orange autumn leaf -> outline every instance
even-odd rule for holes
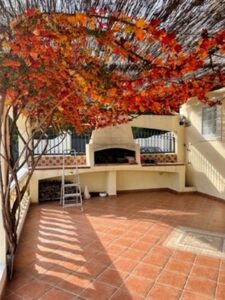
[[[145,37],[145,32],[144,31],[140,29],[136,29],[135,32],[135,36],[138,41],[143,41]]]
[[[145,25],[145,19],[142,18],[138,20],[135,24],[137,28],[143,29]]]
[[[85,27],[87,24],[88,18],[85,14],[81,13],[76,13],[76,20],[81,23],[81,25]]]
[[[10,59],[5,59],[3,62],[3,66],[7,67],[11,67],[13,69],[18,69],[20,67],[21,63],[18,61]]]
[[[116,88],[111,88],[113,89],[109,89],[107,92],[107,95],[110,97],[115,97],[117,95],[118,91]]]

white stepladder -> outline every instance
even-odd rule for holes
[[[81,211],[83,211],[83,204],[81,190],[78,165],[76,152],[73,148],[72,150],[64,150],[63,152],[62,169],[62,173],[61,192],[60,203],[63,207],[64,208],[68,207],[77,206],[81,208]],[[74,163],[71,167],[72,171],[67,174],[66,173],[65,163],[65,159],[66,155],[72,155],[74,159],[73,158]],[[65,178],[66,175],[68,175],[72,177],[72,183],[66,183]]]

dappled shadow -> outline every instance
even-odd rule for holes
[[[163,192],[141,192],[121,194],[117,197],[97,198],[92,198],[85,203],[85,212],[81,213],[77,207],[63,210],[58,203],[49,203],[31,206],[22,235],[15,262],[15,278],[8,286],[7,293],[14,292],[28,300],[30,293],[40,293],[45,294],[46,299],[54,299],[53,294],[62,293],[69,297],[75,297],[79,295],[87,299],[134,299],[144,297],[150,292],[155,280],[148,272],[155,268],[155,274],[162,271],[163,266],[154,267],[151,262],[147,270],[143,270],[143,262],[146,263],[149,256],[161,253],[172,256],[173,250],[166,248],[163,243],[174,228],[180,225],[209,230],[223,232],[225,223],[224,219],[225,211],[225,205],[196,194],[187,194],[179,195],[167,191]]]
[[[56,202],[39,206],[33,206],[30,211],[24,228],[15,263],[15,284],[13,280],[8,286],[8,290],[15,292],[22,297],[29,298],[30,294],[34,292],[31,288],[34,282],[43,283],[47,286],[43,291],[48,294],[47,290],[57,287],[57,288],[74,296],[74,297],[83,293],[88,297],[95,299],[107,299],[123,284],[123,278],[114,266],[113,261],[113,257],[116,261],[116,256],[108,254],[104,247],[108,245],[111,240],[107,235],[107,231],[112,228],[111,224],[106,224],[104,221],[98,220],[91,225],[86,215],[74,207],[64,211]],[[106,277],[101,280],[96,279],[102,274],[107,270]],[[126,293],[128,299],[132,299],[127,289]],[[22,277],[28,279],[23,282]],[[21,287],[20,284],[19,275],[21,278]],[[122,290],[126,290],[125,286]],[[98,235],[96,233],[97,229]]]

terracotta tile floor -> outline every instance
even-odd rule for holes
[[[99,198],[93,198],[85,203],[85,210],[82,214],[78,208],[72,208],[64,210],[56,203],[49,203],[31,206],[22,234],[15,262],[15,275],[13,281],[8,283],[4,299],[8,300],[31,299],[54,300],[79,299],[113,300],[152,299],[208,300],[212,299],[225,300],[225,261],[215,258],[175,250],[164,247],[163,243],[175,226],[180,225],[220,232],[225,232],[225,204],[194,194],[179,195],[168,192],[141,192],[122,194],[117,197]]]

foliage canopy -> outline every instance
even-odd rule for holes
[[[210,105],[214,104],[206,97],[206,93],[216,88],[224,86],[225,76],[223,70],[218,62],[218,58],[223,58],[225,51],[225,31],[220,31],[210,35],[206,29],[202,30],[195,46],[188,50],[177,41],[175,33],[169,32],[162,28],[158,19],[154,18],[148,21],[142,18],[132,18],[122,13],[110,12],[104,9],[97,10],[91,9],[85,13],[78,12],[74,14],[54,13],[43,13],[36,9],[28,9],[25,14],[20,15],[11,22],[10,30],[1,35],[0,54],[0,62],[2,66],[0,73],[1,84],[0,89],[6,103],[15,105],[34,121],[53,125],[58,128],[71,124],[79,132],[84,131],[89,128],[95,128],[123,123],[131,119],[134,115],[147,112],[157,114],[169,114],[173,112],[177,112],[180,106],[193,96],[197,96],[199,100]]]

